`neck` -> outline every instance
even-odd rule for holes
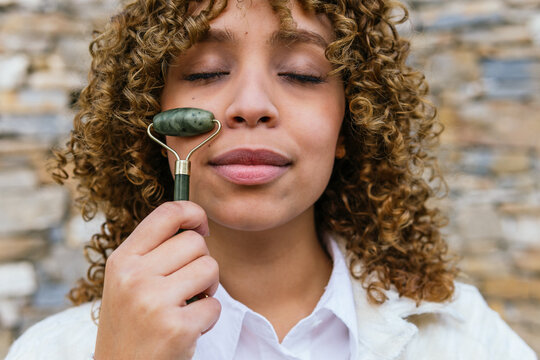
[[[206,239],[210,253],[218,262],[220,269],[220,282],[230,295],[250,308],[268,317],[278,308],[303,307],[308,316],[322,295],[330,277],[332,266],[330,256],[320,242],[315,229],[313,207],[294,220],[279,227],[263,231],[243,231],[226,228],[214,222],[209,222],[211,236]]]

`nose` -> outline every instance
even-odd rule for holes
[[[269,128],[274,127],[278,124],[278,110],[274,103],[270,84],[260,72],[246,72],[243,74],[239,74],[238,78],[234,82],[231,91],[231,100],[225,112],[226,121],[226,125],[231,128],[238,128],[244,126],[249,128],[253,128],[263,124]]]

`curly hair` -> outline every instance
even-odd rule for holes
[[[341,133],[347,156],[336,160],[331,178],[325,191],[314,207],[318,232],[331,232],[346,239],[347,252],[352,259],[349,271],[365,286],[370,302],[381,303],[386,300],[385,291],[394,286],[401,295],[417,301],[445,301],[453,295],[456,270],[440,231],[446,220],[438,209],[427,206],[428,200],[437,196],[444,185],[435,157],[430,155],[442,129],[433,106],[427,100],[428,86],[423,75],[405,64],[410,43],[399,36],[395,26],[408,18],[407,9],[401,4],[387,0],[298,0],[303,9],[312,13],[325,14],[333,26],[334,38],[324,53],[333,66],[332,74],[339,74],[343,80],[347,106]],[[61,183],[71,176],[78,180],[78,203],[85,221],[93,218],[97,211],[103,211],[106,221],[85,247],[85,255],[90,264],[86,279],[81,279],[67,296],[75,304],[102,298],[106,259],[149,213],[172,196],[173,184],[167,161],[160,148],[145,135],[146,127],[160,110],[159,101],[168,64],[207,33],[210,21],[218,16],[227,5],[227,0],[210,0],[202,10],[195,14],[193,8],[202,4],[196,0],[134,0],[113,17],[101,33],[96,33],[90,45],[92,61],[88,84],[80,94],[72,133],[66,147],[55,151],[54,178]],[[282,28],[294,27],[288,0],[269,0]],[[402,17],[394,18],[399,9]]]

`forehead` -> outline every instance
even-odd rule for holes
[[[213,19],[210,23],[211,29],[225,30],[228,32],[238,30],[255,30],[259,33],[275,34],[280,27],[280,14],[272,9],[271,1],[267,0],[229,0],[227,6],[217,18]],[[329,44],[334,38],[334,32],[330,21],[325,14],[317,14],[306,12],[297,1],[292,0],[281,6],[287,6],[290,10],[292,18],[298,30],[306,30],[311,33],[319,35],[321,43]],[[198,4],[196,13],[206,7],[208,0]]]

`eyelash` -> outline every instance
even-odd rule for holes
[[[296,82],[306,84],[319,84],[324,82],[323,78],[314,75],[310,75],[295,73],[278,73],[278,76],[286,77],[290,82]],[[184,77],[184,80],[193,82],[202,81],[216,80],[226,75],[229,75],[229,72],[210,72],[204,73],[198,73],[190,74]]]
[[[287,77],[290,81],[295,82],[304,83],[315,84],[319,84],[324,82],[323,78],[314,75],[310,75],[295,73],[278,73],[278,76],[282,76]]]
[[[211,80],[218,79],[225,75],[227,75],[230,73],[226,72],[210,72],[204,73],[198,73],[190,74],[184,77],[184,80],[193,82],[200,81]]]

